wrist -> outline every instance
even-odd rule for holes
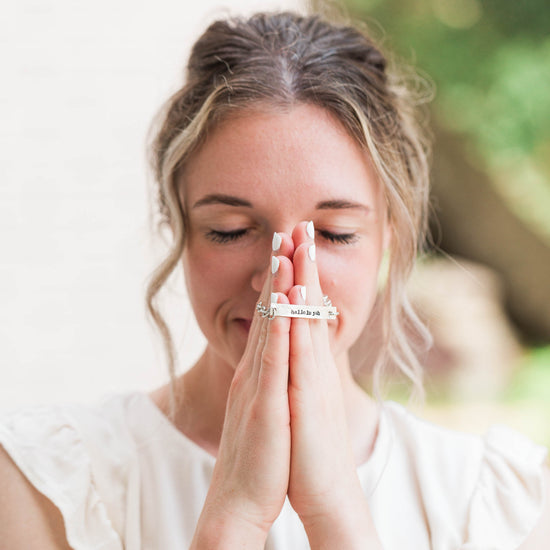
[[[239,514],[225,510],[212,508],[205,504],[197,525],[190,550],[212,550],[237,548],[245,550],[259,550],[264,548],[269,528],[268,526],[258,524],[251,519]]]
[[[309,541],[312,550],[321,550],[339,547],[351,550],[368,548],[374,550],[381,550],[382,546],[372,519],[369,506],[362,494],[360,500],[356,502],[352,500],[348,501],[345,506],[338,506],[330,507],[318,514],[302,519]]]

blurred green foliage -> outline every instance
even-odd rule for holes
[[[436,95],[433,105],[433,122],[464,136],[474,162],[486,171],[513,211],[535,230],[550,239],[550,99],[550,2],[546,0],[413,0],[347,0],[347,7],[353,17],[380,24],[385,35],[384,43],[402,59],[414,65],[435,83]],[[370,26],[376,31],[376,23]]]
[[[507,402],[511,402],[524,400],[532,402],[537,401],[547,406],[548,410],[548,414],[550,417],[550,346],[529,350],[516,370],[512,380],[503,396],[503,400]]]

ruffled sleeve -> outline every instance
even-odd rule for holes
[[[543,510],[544,496],[543,468],[547,451],[521,434],[503,426],[493,426],[484,437],[484,454],[480,467],[478,480],[470,502],[466,533],[466,541],[461,550],[509,550],[517,549],[534,528]]]
[[[0,443],[18,467],[37,490],[46,496],[60,511],[64,520],[68,543],[75,550],[122,550],[123,546],[120,538],[109,519],[106,508],[95,486],[90,459],[80,433],[69,409],[41,407],[12,413],[0,419]]]

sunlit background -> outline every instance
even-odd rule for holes
[[[31,404],[69,401],[90,402],[107,393],[148,389],[166,381],[162,349],[146,320],[143,297],[147,277],[154,266],[160,246],[150,236],[145,142],[149,123],[163,100],[178,87],[188,47],[210,20],[229,11],[235,13],[280,7],[301,8],[299,1],[259,2],[244,0],[222,3],[210,0],[192,4],[171,0],[153,3],[124,0],[88,2],[61,0],[21,0],[2,7],[0,124],[0,410]],[[352,16],[366,21],[373,34],[402,60],[417,67],[436,95],[429,108],[434,139],[432,250],[415,275],[410,292],[435,336],[435,349],[426,357],[428,402],[421,414],[449,426],[482,433],[494,421],[514,426],[542,444],[550,445],[550,107],[550,5],[544,0],[411,0],[347,0],[346,8]],[[170,315],[180,336],[178,346],[183,366],[191,364],[204,343],[189,315],[181,281],[173,281]],[[404,399],[398,388],[393,397]]]
[[[434,140],[432,233],[435,244],[428,258],[422,262],[412,284],[412,295],[435,336],[435,347],[426,359],[428,407],[421,413],[446,424],[482,433],[492,422],[506,422],[542,443],[550,445],[550,25],[550,4],[544,0],[414,0],[405,3],[398,0],[346,0],[350,14],[366,22],[378,38],[404,62],[415,65],[436,93],[429,110]]]

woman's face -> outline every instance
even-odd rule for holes
[[[322,289],[341,313],[336,321],[330,321],[331,348],[337,361],[346,360],[348,349],[358,337],[370,313],[375,298],[379,265],[390,235],[382,190],[367,155],[328,112],[316,106],[301,104],[285,111],[270,110],[245,112],[227,120],[212,132],[205,143],[190,159],[181,178],[181,195],[188,218],[188,233],[183,259],[188,292],[199,326],[206,337],[211,351],[233,368],[237,365],[245,348],[248,332],[260,291],[267,276],[273,232],[291,233],[298,222],[313,220],[316,231],[317,264]]]

